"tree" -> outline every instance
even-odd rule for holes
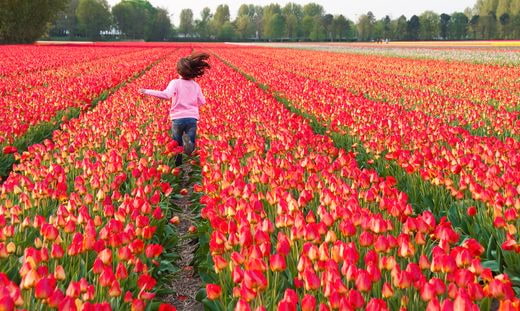
[[[397,20],[395,23],[395,29],[394,38],[398,40],[404,40],[407,38],[408,24],[407,18],[403,15],[401,15]]]
[[[183,33],[185,37],[194,35],[193,34],[194,29],[193,18],[193,13],[191,9],[182,9],[180,15],[180,20],[178,32]]]
[[[408,39],[411,40],[418,40],[419,38],[420,24],[420,20],[418,16],[414,15],[410,18],[410,19],[407,24],[407,31]]]
[[[265,30],[264,35],[268,38],[273,39],[277,39],[281,38],[283,34],[285,29],[284,30],[285,25],[284,20],[281,14],[280,13],[276,13],[272,15],[271,15],[269,19],[266,24],[268,26]]]
[[[334,17],[332,28],[333,38],[339,40],[346,38],[349,32],[350,25],[347,19],[342,15],[339,15]]]
[[[509,26],[511,19],[509,14],[508,13],[504,13],[500,16],[499,20],[501,28],[501,36],[503,39],[507,39],[510,37],[510,33]]]
[[[480,35],[479,37],[480,27],[479,28],[480,21],[480,16],[478,15],[474,15],[470,20],[470,27],[473,34],[473,39],[476,39],[481,37]]]
[[[289,38],[294,39],[302,34],[301,26],[301,22],[303,17],[303,10],[301,5],[293,3],[288,3],[283,7],[282,11],[285,21],[286,36]]]
[[[155,14],[151,19],[150,28],[149,34],[147,36],[147,40],[152,41],[164,41],[170,34],[172,30],[172,26],[168,11],[166,9],[158,8]]]
[[[497,28],[497,20],[495,15],[494,12],[488,12],[488,15],[482,16],[480,16],[479,23],[483,39],[494,39],[496,38]]]
[[[303,8],[303,15],[306,16],[313,16],[311,17],[318,16],[322,16],[324,13],[324,7],[316,3],[307,3]]]
[[[106,0],[80,0],[76,13],[77,15],[78,21],[82,28],[85,32],[88,38],[95,40],[100,39],[100,32],[104,30],[108,30],[111,25],[111,16],[108,4]]]
[[[135,39],[137,38],[141,39],[144,38],[151,16],[150,10],[147,4],[142,1],[136,1],[121,1],[112,8],[112,14],[119,29],[123,33],[128,37]]]
[[[502,15],[506,14],[510,14],[511,10],[511,6],[512,2],[511,0],[498,0],[496,12],[496,16],[500,18]]]
[[[230,15],[229,6],[227,5],[219,5],[216,10],[214,17],[213,17],[216,23],[219,25],[223,26],[225,23],[230,21]]]
[[[392,22],[390,16],[386,15],[384,19],[382,21],[383,29],[382,34],[384,38],[390,38],[392,33]]]
[[[357,26],[359,38],[362,41],[369,41],[373,39],[374,30],[375,18],[372,12],[368,12],[367,14],[364,14],[359,17]]]
[[[326,31],[322,18],[318,15],[317,14],[314,18],[313,27],[309,36],[309,39],[313,41],[323,41],[326,37]]]
[[[440,34],[443,39],[446,39],[448,36],[448,27],[451,16],[447,14],[444,13],[440,15]],[[421,22],[422,24],[422,19]]]
[[[264,37],[271,39],[276,38],[281,38],[280,30],[283,34],[284,28],[284,21],[282,15],[281,7],[277,4],[271,4],[264,7],[263,14],[263,29]]]
[[[230,22],[230,15],[229,6],[227,5],[222,5],[222,4],[218,6],[211,22],[211,30],[216,36],[220,38],[222,34],[226,34],[226,36],[229,32],[229,29],[227,29],[223,33],[222,28],[224,24]]]
[[[332,41],[333,40],[332,33],[332,26],[334,18],[335,17],[331,14],[325,14],[322,18],[321,22],[323,26],[327,39]]]
[[[452,14],[448,27],[448,36],[450,39],[461,40],[466,38],[467,36],[468,26],[469,20],[467,16],[463,13],[458,12]]]
[[[235,35],[235,31],[233,26],[231,22],[227,21],[222,26],[217,36],[218,39],[222,40],[226,40],[228,41],[233,39]]]
[[[78,28],[78,24],[76,16],[76,10],[80,0],[70,0],[67,7],[64,11],[60,11],[57,18],[50,31],[51,36],[67,36],[71,37],[77,35],[79,30]]]
[[[246,14],[247,15],[242,15],[238,16],[235,22],[237,33],[240,39],[245,39],[252,36],[251,30],[252,28],[252,24],[249,16]]]
[[[315,19],[313,16],[307,16],[309,15],[305,16],[304,16],[302,20],[302,27],[301,25],[302,33],[303,37],[308,38],[310,37],[310,33],[311,33],[314,27]]]
[[[196,20],[195,23],[195,29],[198,34],[201,38],[209,38],[210,34],[210,23],[212,16],[210,8],[206,7],[201,11],[201,16],[200,20]]]
[[[19,43],[29,43],[36,40],[46,33],[51,22],[57,18],[59,12],[65,9],[67,4],[67,0],[49,0],[45,1],[23,0],[2,0],[0,3],[0,41]]]
[[[432,11],[425,11],[419,16],[420,24],[420,40],[431,40],[438,37],[440,28],[444,27],[444,34],[440,34],[444,38],[446,38],[447,28],[447,21],[444,25],[442,22],[440,23],[439,15]],[[445,14],[441,16],[445,16],[450,16]]]

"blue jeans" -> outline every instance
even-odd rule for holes
[[[179,119],[172,120],[172,133],[173,139],[177,142],[179,146],[183,146],[183,142],[182,140],[183,134],[187,134],[194,146],[195,146],[196,137],[197,123],[197,119],[193,118],[183,118]],[[178,155],[176,159],[176,165],[178,166],[182,164],[182,155]]]

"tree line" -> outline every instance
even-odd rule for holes
[[[44,1],[22,0],[1,0],[0,5],[0,40],[6,42],[31,42],[43,36],[99,40],[104,38],[117,39],[141,39],[149,41],[184,40],[248,41],[254,40],[295,41],[356,41],[393,40],[456,40],[479,39],[520,39],[520,0],[478,0],[473,8],[467,8],[464,12],[442,13],[427,11],[409,18],[403,15],[393,19],[389,16],[377,19],[371,11],[361,15],[353,22],[341,14],[334,15],[326,12],[321,5],[314,3],[302,5],[291,3],[282,6],[275,3],[264,6],[249,4],[242,4],[232,21],[229,6],[224,4],[218,6],[213,13],[209,7],[204,8],[197,17],[191,9],[180,10],[180,21],[177,27],[171,24],[170,14],[166,9],[155,7],[147,0],[122,0],[111,8],[105,0],[48,0]]]

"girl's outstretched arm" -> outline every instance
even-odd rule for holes
[[[162,91],[157,90],[145,89],[140,89],[140,93],[164,99],[169,99],[173,97],[175,92],[175,80],[171,80],[166,89]]]

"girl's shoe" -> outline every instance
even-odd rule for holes
[[[184,153],[190,156],[194,149],[194,145],[192,141],[190,139],[188,135],[184,134],[182,138],[183,143]]]

